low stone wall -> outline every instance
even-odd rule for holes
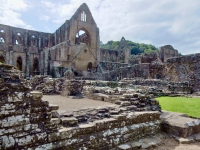
[[[90,124],[82,124],[78,127],[66,128],[62,127],[58,132],[50,133],[47,138],[48,143],[38,146],[31,148],[32,149],[63,149],[68,150],[77,149],[81,150],[82,149],[96,149],[101,150],[114,148],[120,144],[127,142],[131,140],[138,139],[148,135],[158,133],[160,130],[160,123],[159,118],[160,114],[156,112],[151,112],[141,113],[132,113],[128,115],[116,115],[111,118],[96,121]]]

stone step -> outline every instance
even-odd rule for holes
[[[118,146],[117,148],[113,149],[114,150],[130,150],[143,149],[147,149],[153,147],[155,147],[161,144],[162,140],[167,137],[168,137],[168,135],[164,133],[158,133],[158,134],[150,136],[147,137],[142,139],[129,142]]]
[[[196,119],[190,118],[185,114],[172,112],[167,111],[163,111],[161,115],[161,119],[163,120],[162,127],[163,131],[176,137],[179,137],[186,138],[196,134],[200,133],[200,119]]]
[[[196,141],[196,142],[200,142],[200,133],[184,138],[175,136],[173,137],[178,141],[180,142],[178,143],[184,144],[188,144],[192,143]]]

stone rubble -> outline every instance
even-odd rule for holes
[[[41,92],[46,95],[59,94],[61,94],[62,90],[63,83],[65,79],[63,78],[51,78],[48,76],[34,76],[34,77],[30,79],[30,84],[32,88],[32,90],[40,91]]]

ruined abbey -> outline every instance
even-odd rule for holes
[[[114,80],[126,78],[161,79],[174,82],[188,82],[197,92],[199,89],[198,85],[200,81],[199,54],[195,54],[184,56],[178,56],[178,51],[169,45],[163,46],[159,49],[159,52],[148,55],[136,56],[130,59],[130,49],[126,42],[125,38],[123,36],[117,50],[104,49],[100,49],[100,44],[99,29],[87,5],[85,3],[80,6],[72,17],[53,33],[47,33],[34,31],[0,24],[0,62],[16,66],[20,70],[22,71],[25,78],[36,75],[51,75],[54,77],[63,77],[66,70],[72,70],[75,76],[83,78],[110,80]]]
[[[0,149],[5,150],[51,150],[131,150],[158,146],[165,138],[172,138],[166,134],[172,135],[181,143],[200,141],[200,119],[196,118],[191,118],[184,114],[177,114],[166,112],[162,112],[161,107],[155,97],[164,95],[167,96],[193,96],[191,95],[199,96],[200,92],[200,54],[194,54],[182,56],[178,56],[178,51],[170,45],[161,46],[158,52],[131,57],[130,48],[123,36],[117,49],[101,49],[100,44],[99,29],[87,5],[85,3],[80,6],[72,17],[53,33],[47,33],[29,30],[0,24]]]

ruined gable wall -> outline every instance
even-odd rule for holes
[[[75,45],[75,38],[78,31],[81,30],[85,31],[89,36],[89,38],[90,44],[88,45],[95,58],[99,59],[99,30],[96,24],[88,7],[86,4],[84,4],[80,6],[80,7],[72,17],[69,21],[70,21],[69,36],[70,44],[73,46],[70,46],[70,57],[72,58],[76,56],[77,52],[80,47],[77,48]],[[81,20],[81,13],[84,11],[86,15],[86,22]],[[88,63],[89,61],[90,60],[86,60],[82,62],[84,63]],[[84,68],[80,69],[82,70],[86,69]],[[88,55],[88,59],[90,59],[89,57]],[[97,65],[97,62],[96,63]]]

